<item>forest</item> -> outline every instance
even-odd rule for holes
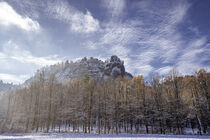
[[[29,85],[20,87],[15,90],[11,90],[1,96],[0,128],[0,132],[71,132],[75,132],[105,134],[133,133],[144,134],[186,134],[186,129],[190,130],[196,135],[210,134],[210,74],[202,68],[193,75],[187,75],[183,76],[174,68],[168,75],[164,77],[154,74],[148,83],[142,75],[134,76],[132,80],[125,77],[112,78],[108,79],[98,79],[89,77],[85,73],[82,79],[74,79],[63,82],[57,82],[54,74],[52,74],[49,79],[44,79],[45,75],[44,70],[40,72],[39,80],[33,81]]]

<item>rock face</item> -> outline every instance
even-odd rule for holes
[[[50,79],[49,78],[51,74],[55,74],[57,81],[61,82],[70,79],[78,79],[83,78],[84,74],[87,74],[91,79],[91,77],[96,78],[105,78],[103,79],[110,78],[115,78],[119,76],[125,77],[123,76],[125,76],[129,78],[130,79],[132,79],[132,75],[129,73],[128,73],[125,71],[124,62],[120,60],[121,59],[116,56],[114,55],[115,56],[111,56],[111,58],[106,60],[105,62],[93,57],[88,58],[84,57],[84,58],[75,62],[70,62],[66,61],[65,63],[58,64],[47,67],[45,67],[39,70],[35,75],[35,76],[25,82],[29,82],[34,79],[39,79],[40,72],[44,72],[44,75],[46,79]]]
[[[111,76],[115,78],[119,76],[126,76],[124,64],[124,62],[120,60],[117,56],[111,56],[110,61],[105,64],[104,73],[104,75]]]

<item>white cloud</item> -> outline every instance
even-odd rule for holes
[[[0,69],[0,79],[4,80],[6,82],[22,83],[31,76],[33,75],[36,70],[44,66],[49,65],[55,64],[63,60],[63,58],[61,58],[56,55],[50,55],[42,57],[43,56],[36,56],[32,54],[33,53],[24,48],[17,45],[17,44],[10,40],[3,44],[0,53],[0,65],[2,66]]]
[[[161,74],[167,74],[173,67],[177,67],[184,74],[192,72],[186,70],[191,68],[192,71],[203,66],[203,60],[198,60],[198,55],[200,55],[204,52],[201,48],[206,44],[206,38],[201,36],[197,39],[193,39],[189,41],[185,39],[182,33],[177,27],[184,21],[188,11],[190,4],[186,1],[178,1],[171,4],[158,2],[152,0],[142,1],[138,4],[134,2],[134,8],[136,8],[139,14],[139,17],[135,17],[135,19],[123,17],[124,13],[125,5],[125,1],[103,1],[103,5],[105,2],[105,7],[109,9],[108,14],[112,14],[106,22],[102,23],[102,27],[101,34],[95,42],[93,42],[94,46],[94,49],[102,49],[107,56],[114,54],[119,55],[121,59],[124,59],[126,63],[125,64],[127,70],[133,73],[138,74],[142,74],[147,77],[153,70]],[[190,48],[197,48],[197,50],[190,50]],[[118,18],[124,18],[123,22]],[[184,57],[189,55],[189,59]]]
[[[91,13],[87,10],[86,13],[83,13],[76,9],[70,5],[65,1],[57,1],[54,3],[49,2],[47,12],[52,16],[69,24],[70,24],[71,28],[72,31],[80,33],[89,33],[97,31],[100,29],[99,21],[93,17]]]
[[[173,68],[172,66],[164,66],[166,67],[162,67],[156,70],[156,72],[160,74],[161,75],[165,75],[169,73]]]
[[[173,6],[174,7],[167,6],[168,8],[164,7],[164,5],[158,5],[160,4],[153,1],[141,1],[139,7],[140,5],[139,13],[146,15],[143,21],[143,26],[139,26],[135,29],[139,31],[139,39],[137,42],[140,48],[140,55],[137,54],[138,58],[136,64],[143,66],[151,65],[152,62],[155,63],[154,69],[149,69],[146,71],[139,69],[139,71],[144,73],[148,76],[148,73],[152,72],[151,70],[157,69],[156,71],[161,74],[165,74],[173,67],[169,66],[159,68],[163,64],[169,64],[173,63],[174,64],[177,60],[177,58],[181,51],[184,43],[185,42],[182,38],[181,33],[177,30],[177,26],[182,22],[189,8],[189,4],[184,2],[183,3],[179,3]],[[160,8],[162,6],[165,8]]]
[[[154,56],[155,57],[158,55],[156,51],[152,50],[146,50],[144,51],[137,56],[138,60],[139,60],[138,63],[142,65],[147,64],[148,64],[154,60]]]
[[[24,79],[27,79],[31,77],[28,75],[17,75],[4,73],[0,73],[0,79],[7,83],[11,83],[18,84],[22,83],[26,80]]]
[[[106,9],[107,7],[108,12],[111,16],[111,17],[115,18],[122,15],[123,14],[123,10],[124,10],[126,4],[125,0],[105,0],[103,1],[103,5]]]
[[[78,13],[73,15],[71,19],[71,29],[76,32],[83,32],[88,33],[97,31],[99,28],[99,21],[95,19],[94,18],[88,10],[86,13],[87,14]]]
[[[0,52],[0,58],[3,59],[12,59],[22,63],[30,63],[41,66],[51,65],[59,62],[60,60],[57,55],[52,55],[44,57],[37,57],[32,55],[30,51],[25,50],[21,48],[16,44],[14,43],[11,40],[9,41],[3,45],[3,50],[4,51]]]
[[[204,45],[206,41],[204,40],[206,39],[202,38],[200,39],[193,40],[188,44],[191,44],[187,48],[183,50],[181,55],[177,60],[176,66],[179,71],[184,74],[192,74],[199,69],[203,67],[202,61],[205,60],[205,56],[204,55],[201,59],[200,56],[206,51],[205,49],[203,45]]]
[[[18,14],[8,3],[4,2],[0,2],[0,24],[4,25],[5,26],[15,25],[24,30],[29,31],[36,31],[40,29],[39,23],[36,21],[35,21],[28,17],[24,17]]]
[[[108,44],[114,45],[119,44],[123,45],[131,43],[136,41],[138,34],[135,27],[132,26],[132,21],[127,21],[129,22],[121,23],[116,23],[108,22],[106,25],[104,30],[102,34],[103,34],[101,38],[100,37],[100,42],[105,45]]]
[[[183,17],[184,18],[186,14],[188,9],[189,9],[190,5],[190,4],[185,1],[182,2],[184,3],[180,3],[177,5],[176,6],[169,14],[169,17],[170,21],[168,21],[172,24],[178,24],[183,21]]]
[[[112,46],[110,52],[112,54],[116,54],[120,57],[124,58],[127,57],[130,52],[131,51],[127,48],[122,46],[117,46],[119,45],[115,46]]]
[[[200,70],[198,69],[204,68],[208,70],[210,70],[210,67],[207,65],[206,67],[204,63],[205,61],[209,61],[210,57],[209,55],[210,51],[209,46],[207,40],[205,36],[201,36],[200,38],[192,39],[188,42],[187,47],[181,51],[183,53],[181,53],[179,58],[177,58],[177,61],[175,65],[180,72],[184,74],[194,74],[194,72]]]
[[[85,43],[83,43],[84,46],[90,50],[96,50],[97,48],[96,43],[91,42],[93,41],[88,41]]]
[[[96,44],[98,49],[103,49],[105,54],[107,53],[108,56],[113,55],[117,55],[123,60],[127,70],[130,71],[132,70],[131,63],[131,59],[129,56],[130,53],[132,53],[131,50],[132,49],[128,47],[131,43],[135,42],[135,41],[137,34],[131,23],[123,23],[125,24],[117,23],[112,23],[112,21],[110,21],[110,22],[106,24],[105,28],[102,33],[102,35],[97,42],[94,43]]]
[[[104,28],[102,29],[101,29],[99,37],[97,37],[95,42],[89,41],[88,41],[84,44],[88,44],[88,47],[86,47],[90,50],[95,50],[99,49],[103,50],[103,55],[107,57],[108,57],[111,55],[117,55],[123,60],[127,70],[131,71],[132,69],[130,64],[131,60],[131,59],[129,56],[130,53],[132,53],[130,49],[131,48],[126,47],[128,46],[133,42],[137,41],[135,40],[137,35],[135,28],[133,28],[133,21],[127,23],[121,24],[123,23],[117,23],[110,21],[109,22],[104,24]]]
[[[122,22],[119,18],[123,18],[125,6],[125,1],[112,0],[114,1],[103,1],[103,3],[108,10],[109,15],[111,12],[111,17],[104,23],[102,27],[104,27],[98,40],[94,42],[94,48],[102,49],[109,55],[118,54],[120,58],[125,60],[125,65],[127,70],[136,74],[142,74],[147,76],[156,68],[150,64],[154,61],[162,63],[174,63],[175,60],[183,44],[182,36],[176,29],[177,25],[182,22],[186,14],[189,7],[188,3],[179,3],[171,7],[167,8],[152,1],[141,1],[137,8],[141,16],[134,19],[130,18]],[[161,6],[165,9],[161,8]]]
[[[138,71],[136,74],[139,74],[144,76],[145,77],[149,76],[149,73],[155,69],[150,65],[137,65],[136,67]]]
[[[69,26],[72,32],[79,33],[96,33],[94,34],[88,34],[85,39],[86,43],[81,43],[90,51],[101,52],[97,54],[102,58],[106,58],[112,55],[118,55],[121,59],[125,61],[126,70],[135,74],[144,74],[142,75],[147,76],[153,71],[157,72],[162,75],[166,74],[175,66],[184,74],[190,73],[196,69],[203,66],[202,62],[209,60],[209,56],[204,56],[200,57],[203,53],[207,53],[208,46],[206,46],[207,38],[199,33],[199,29],[195,27],[191,31],[197,34],[197,38],[186,39],[179,27],[180,23],[182,23],[187,15],[190,4],[186,1],[174,1],[170,3],[166,2],[150,0],[135,1],[127,3],[125,0],[104,0],[102,1],[106,9],[107,14],[99,24],[99,22],[88,9],[84,12],[80,11],[64,0],[56,0],[54,1],[47,1],[45,6],[49,15],[61,21]],[[26,63],[41,66],[53,64],[61,60],[55,55],[44,57],[39,57],[35,56],[29,51],[25,49],[22,49],[17,45],[12,42],[8,42],[4,47],[3,52],[0,52],[0,63],[7,60],[7,58],[17,61],[21,63]],[[19,23],[11,23],[8,25],[16,25],[23,29]],[[25,18],[19,15],[21,21],[28,22]],[[130,10],[135,13],[125,13]],[[134,7],[128,7],[133,3]],[[6,68],[6,63],[3,64]],[[11,9],[17,14],[14,10],[15,9]]]
[[[198,36],[200,35],[200,32],[198,28],[197,27],[189,26],[188,29],[193,33]]]
[[[197,47],[195,48],[203,46],[206,42],[207,41],[206,37],[201,37],[201,38],[193,40],[189,43],[189,45],[192,49],[192,47]]]

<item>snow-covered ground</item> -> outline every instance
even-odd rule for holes
[[[74,133],[35,133],[17,134],[11,134],[7,133],[9,134],[4,134],[0,135],[0,140],[10,140],[8,139],[15,140],[66,140],[71,139],[78,140],[76,139],[89,140],[94,140],[101,139],[108,140],[113,139],[118,140],[116,139],[131,140],[202,140],[206,139],[210,140],[210,136],[204,136],[186,135],[152,135],[134,134],[129,134],[111,135],[102,135],[92,134]]]

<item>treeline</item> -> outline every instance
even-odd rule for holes
[[[99,79],[92,79],[85,75],[83,79],[67,81],[59,84],[56,80],[55,75],[51,75],[49,79],[45,79],[45,72],[40,72],[39,80],[33,82],[29,85],[15,91],[10,91],[4,95],[2,102],[5,106],[1,113],[0,128],[2,132],[8,131],[13,132],[36,132],[40,131],[45,132],[54,131],[58,132],[63,131],[68,131],[90,133],[116,134],[121,133],[148,133],[171,134],[186,134],[186,130],[190,130],[196,134],[210,134],[210,74],[204,70],[202,69],[191,76],[180,76],[175,69],[166,78],[161,78],[157,75],[154,75],[150,82],[145,82],[143,76],[138,76],[130,80],[124,77],[119,77],[116,79],[109,79],[105,80]]]

